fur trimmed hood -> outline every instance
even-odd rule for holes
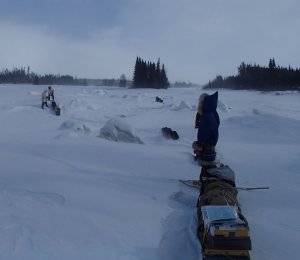
[[[198,106],[197,110],[200,115],[204,114],[203,113],[203,108],[204,98],[209,95],[206,93],[202,93],[199,98],[198,102]]]
[[[203,104],[203,112],[206,113],[212,112],[216,111],[218,102],[218,91],[216,92],[215,93],[211,95],[207,95],[204,97]]]

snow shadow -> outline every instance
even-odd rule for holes
[[[170,196],[170,200],[169,205],[175,210],[164,220],[163,225],[162,236],[157,253],[158,253],[159,259],[166,260],[173,259],[171,260],[194,259],[200,259],[201,254],[201,250],[199,242],[196,235],[197,225],[196,210],[197,192],[191,189],[184,187],[184,189],[177,192]]]
[[[258,109],[254,109],[252,115],[231,117],[226,120],[222,122],[221,128],[223,128],[222,133],[228,133],[228,137],[236,141],[239,140],[244,143],[248,141],[258,143],[300,143],[300,125],[298,120],[288,118],[270,114],[264,113]]]
[[[62,134],[56,137],[58,138],[66,136],[78,136],[87,135],[85,136],[93,135],[93,131],[94,132],[92,128],[89,124],[81,122],[71,121],[65,121],[60,125],[59,130],[63,131],[63,134]]]

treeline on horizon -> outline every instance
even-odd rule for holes
[[[114,86],[140,88],[168,88],[170,84],[166,75],[165,67],[160,65],[160,58],[157,63],[146,62],[139,57],[137,57],[133,73],[133,80],[127,80],[125,74],[122,74],[119,79],[85,79],[78,78],[68,75],[56,75],[50,74],[40,75],[36,73],[30,71],[30,67],[13,68],[12,70],[5,69],[0,72],[0,84],[6,83],[17,84],[51,85],[78,85],[85,86],[89,85],[104,86]],[[191,85],[191,83],[180,82],[186,85]],[[180,83],[176,82],[175,85]]]
[[[248,89],[268,91],[277,90],[300,90],[300,68],[294,69],[290,67],[286,68],[278,66],[277,65],[274,58],[269,60],[269,67],[262,67],[258,65],[254,64],[254,65],[242,63],[238,68],[238,75],[226,77],[218,76],[203,87],[205,89],[214,88],[241,89],[250,90]]]
[[[159,89],[161,88],[165,89],[169,87],[171,85],[170,84],[167,77],[166,72],[164,65],[165,64],[160,65],[160,60],[159,58],[156,64],[152,62],[147,62],[142,59],[138,57],[137,56],[134,68],[132,87],[135,88],[155,88]]]
[[[89,79],[83,78],[85,79],[78,78],[68,75],[59,75],[61,74],[56,75],[50,74],[40,75],[36,73],[30,71],[30,67],[25,68],[24,66],[20,68],[14,68],[11,70],[5,69],[0,72],[0,84],[10,83],[13,84],[23,84],[46,85],[78,85],[85,86],[89,85],[106,86],[125,86],[129,83],[124,74],[121,75],[120,79]]]
[[[47,85],[78,85],[85,86],[89,85],[100,86],[108,86],[133,87],[133,81],[126,78],[125,74],[122,74],[118,80],[113,78],[109,79],[82,79],[67,75],[53,75],[51,74],[39,75],[33,72],[30,72],[30,67],[25,68],[24,66],[20,68],[15,68],[11,70],[5,69],[0,72],[0,84],[24,84]],[[200,85],[189,82],[181,81],[176,81],[169,86],[176,87],[200,87]]]
[[[30,67],[24,68],[26,67],[22,67],[20,68],[14,68],[11,70],[5,69],[0,72],[0,83],[7,83],[18,84],[16,83],[24,84],[47,85],[57,84],[64,85],[73,85],[71,84],[77,85],[86,84],[85,79],[79,79],[72,77],[74,76],[66,75],[56,75],[50,74],[40,75],[30,71]]]

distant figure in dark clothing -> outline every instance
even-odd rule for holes
[[[205,93],[200,96],[199,100],[198,109],[195,122],[195,128],[198,128],[197,140],[193,144],[194,153],[196,154],[196,158],[201,160],[210,162],[215,160],[216,156],[215,147],[218,141],[219,134],[218,130],[220,122],[219,116],[216,109],[217,109],[218,97],[218,92],[213,93],[215,94],[209,95]]]

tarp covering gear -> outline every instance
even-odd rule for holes
[[[197,235],[202,246],[203,259],[250,259],[249,251],[252,248],[251,243],[248,223],[246,219],[243,215],[237,198],[238,192],[235,183],[235,175],[233,170],[228,166],[222,165],[218,166],[202,166],[201,173],[199,179],[199,195],[197,203],[197,212],[198,222]]]

